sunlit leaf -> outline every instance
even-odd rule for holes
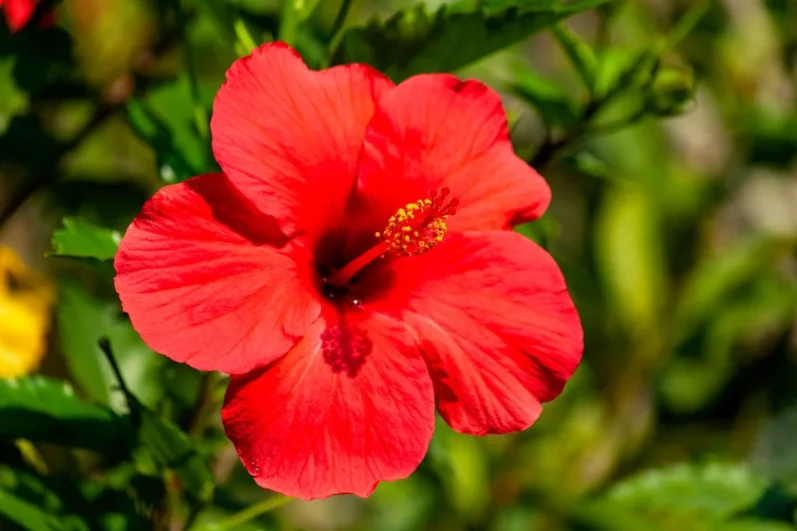
[[[573,2],[535,2],[525,7],[512,6],[515,2],[507,3],[507,8],[496,12],[444,6],[431,15],[423,5],[399,12],[386,21],[373,20],[366,27],[349,29],[344,34],[333,56],[333,63],[363,62],[370,64],[398,81],[419,73],[456,70],[470,63],[519,41],[573,14],[602,4],[609,0],[577,0]]]
[[[53,256],[92,258],[103,261],[113,259],[122,236],[119,232],[98,227],[82,218],[63,218],[63,228],[55,230],[52,238]]]
[[[604,498],[615,510],[632,512],[658,523],[681,522],[685,516],[705,523],[718,522],[752,506],[765,490],[765,482],[743,465],[709,463],[700,465],[679,464],[665,469],[643,472],[612,487]]]
[[[80,400],[69,385],[62,381],[36,376],[16,379],[0,379],[0,438],[10,440],[21,438],[33,441],[105,451],[118,451],[125,448],[130,440],[131,434],[127,421],[107,408]]]

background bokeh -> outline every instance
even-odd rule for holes
[[[54,3],[56,27],[32,25],[15,34],[0,26],[0,529],[170,529],[456,531],[659,530],[784,531],[797,527],[797,4],[794,0],[428,1],[421,9],[406,1],[270,0],[67,0]],[[553,189],[553,203],[542,220],[516,229],[544,245],[561,265],[584,324],[586,343],[583,363],[564,391],[527,433],[479,438],[458,435],[439,422],[428,456],[410,479],[380,486],[368,500],[343,496],[317,502],[290,502],[254,486],[221,430],[218,411],[226,382],[220,374],[200,374],[151,352],[131,328],[113,292],[111,261],[120,236],[145,199],[159,187],[216,168],[209,150],[208,118],[213,98],[231,62],[260,42],[279,38],[293,42],[312,66],[363,59],[398,79],[420,71],[449,70],[485,81],[504,95],[517,153],[544,174]],[[590,7],[554,27],[545,10]],[[106,352],[111,350],[129,391],[120,390]],[[127,418],[138,415],[141,429],[131,431]],[[406,61],[407,49],[423,52]]]

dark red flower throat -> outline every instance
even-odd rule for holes
[[[331,273],[323,274],[321,279],[325,296],[330,299],[338,299],[344,294],[352,291],[353,283],[363,270],[378,260],[390,258],[395,259],[419,255],[436,248],[446,235],[448,218],[456,213],[456,208],[459,204],[459,200],[450,196],[450,189],[445,187],[438,191],[433,189],[429,191],[428,197],[405,205],[389,218],[383,230],[375,233],[376,243],[369,243],[365,250],[346,262],[343,266],[331,268]],[[360,299],[355,297],[352,302],[359,305]]]

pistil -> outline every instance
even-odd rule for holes
[[[459,201],[455,198],[448,200],[450,192],[449,188],[443,188],[438,195],[437,190],[431,190],[428,197],[406,205],[390,218],[384,230],[374,235],[381,241],[330,275],[326,280],[335,285],[342,286],[347,284],[367,265],[389,253],[406,257],[423,254],[434,248],[442,241],[447,229],[446,221],[448,217],[455,214]]]

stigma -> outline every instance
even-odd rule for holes
[[[395,215],[390,217],[384,231],[376,233],[376,237],[386,244],[392,252],[402,256],[412,256],[421,254],[435,248],[443,239],[447,230],[446,220],[456,213],[456,208],[459,203],[458,199],[454,198],[449,199],[450,192],[449,188],[442,188],[439,193],[435,190],[430,190],[428,197],[409,204],[397,211]]]

